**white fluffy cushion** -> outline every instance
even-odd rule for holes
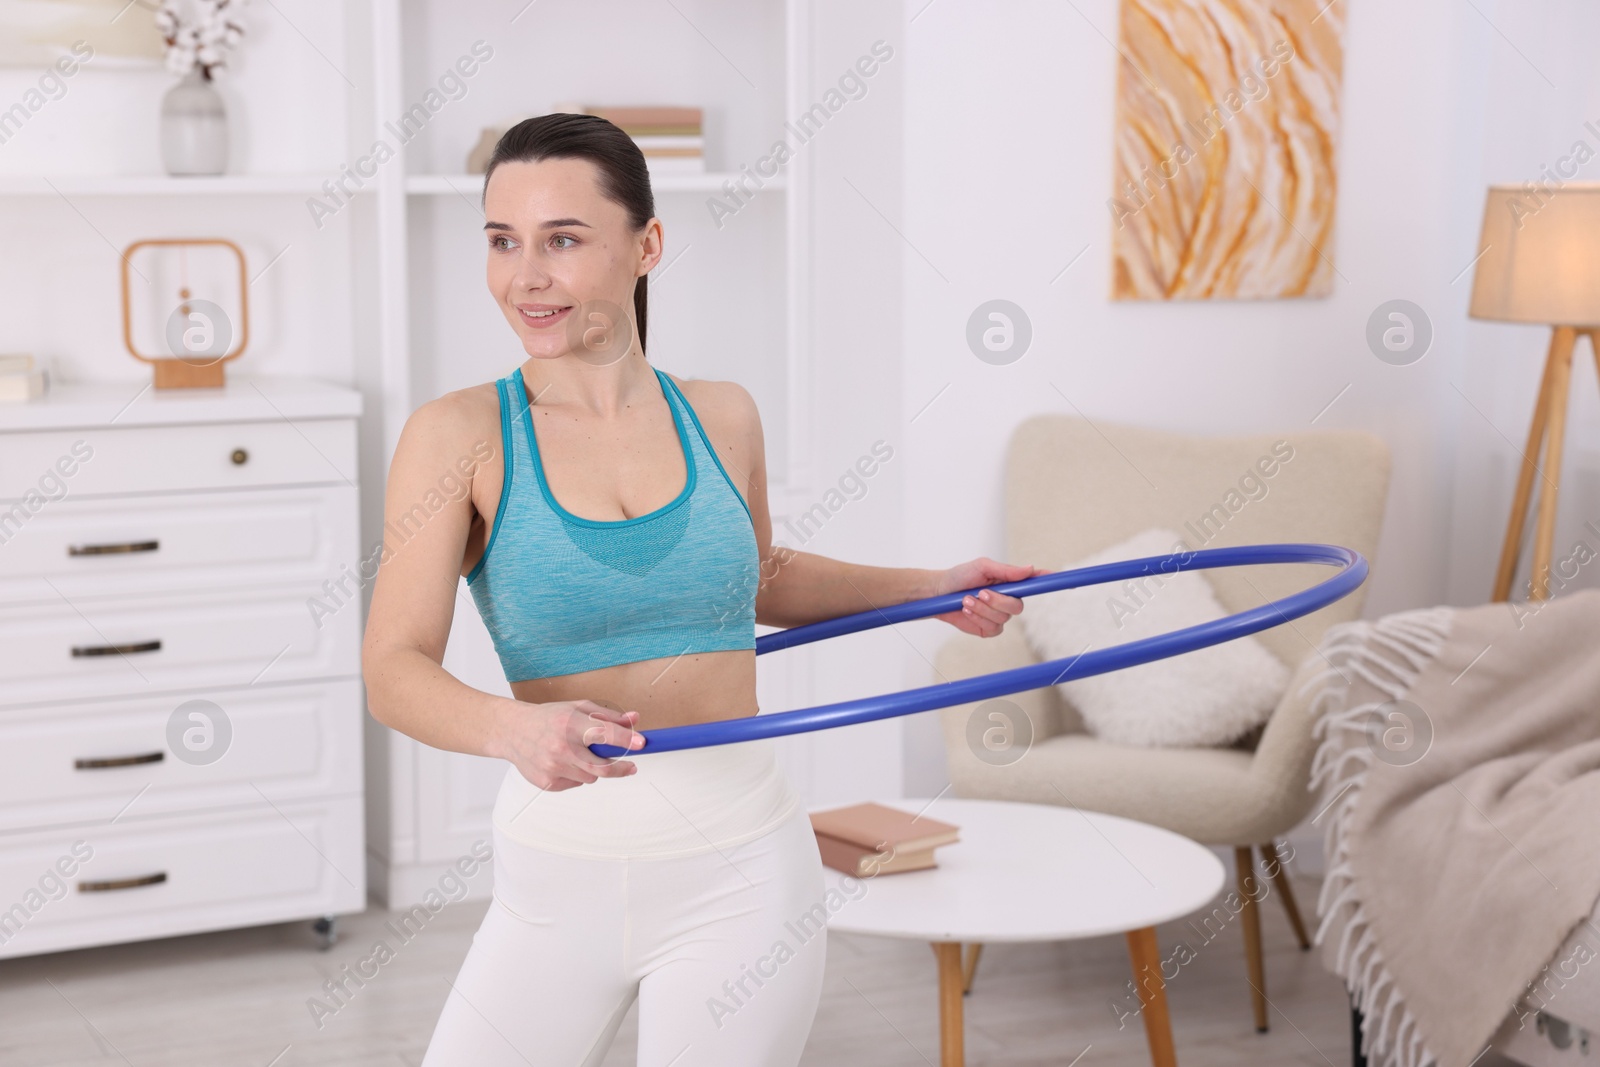
[[[1103,740],[1133,746],[1217,746],[1234,741],[1270,716],[1289,681],[1289,669],[1251,635],[1172,657],[1059,684],[1060,693],[1078,710],[1089,732]],[[1025,638],[1042,660],[1074,657],[1088,648],[1101,649],[1226,616],[1202,570],[1157,571],[1140,579],[1030,595],[1019,618]],[[1151,528],[1083,559],[1056,568],[1062,570],[1189,550],[1179,534],[1167,528]]]

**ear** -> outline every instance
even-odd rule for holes
[[[636,277],[648,274],[661,260],[664,250],[664,230],[660,219],[652,216],[639,235],[638,242],[640,261],[636,273]]]

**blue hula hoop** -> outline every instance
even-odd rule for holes
[[[1057,572],[920,599],[766,634],[756,640],[757,655],[863,630],[959,610],[964,596],[984,588],[1019,598],[1064,589],[1112,582],[1156,573],[1272,563],[1309,563],[1338,566],[1340,572],[1310,588],[1252,609],[1171,632],[1065,658],[925,687],[792,711],[641,731],[646,745],[636,750],[602,743],[588,746],[598,757],[611,758],[753,740],[867,722],[991,698],[1130,667],[1236,639],[1306,615],[1353,592],[1367,578],[1369,564],[1361,554],[1345,547],[1312,543],[1283,543],[1217,548],[1146,557]]]

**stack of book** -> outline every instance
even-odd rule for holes
[[[31,400],[44,394],[47,387],[47,377],[44,369],[35,367],[33,355],[0,355],[0,402],[19,402]]]
[[[646,158],[649,169],[654,173],[704,173],[705,169],[702,109],[695,107],[659,106],[602,106],[567,103],[554,106],[551,111],[594,115],[604,118],[618,126],[634,140]]]
[[[959,841],[959,828],[952,824],[872,802],[867,802],[809,814],[823,864],[858,878],[935,867],[934,848]]]

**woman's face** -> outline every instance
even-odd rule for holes
[[[509,162],[498,165],[489,179],[485,200],[488,288],[530,357],[555,358],[572,353],[593,364],[611,363],[637,348],[632,296],[637,278],[651,270],[661,256],[661,223],[653,218],[639,234],[631,230],[624,207],[600,194],[598,166],[585,158],[559,158],[530,162]]]

